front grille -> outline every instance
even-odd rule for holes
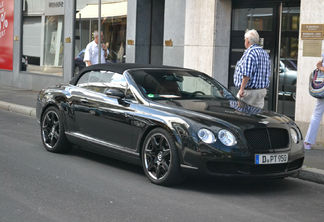
[[[250,147],[255,150],[268,150],[270,149],[270,145],[269,136],[267,132],[267,129],[252,129],[250,130],[246,130],[244,133],[248,143],[249,147]]]
[[[242,173],[244,174],[248,174],[250,170],[250,166],[249,164],[230,162],[222,162],[211,161],[207,162],[207,167],[209,171],[222,174],[238,174]]]
[[[257,165],[245,163],[225,162],[219,162],[209,161],[211,162],[207,162],[207,166],[208,170],[215,173],[226,174],[248,175],[262,175],[267,174],[282,173],[286,172],[287,167],[287,163],[282,164],[264,165]]]
[[[265,174],[278,173],[285,172],[286,168],[287,168],[287,164],[285,163],[286,164],[282,164],[264,165],[255,165],[252,167],[251,168],[251,174]]]
[[[289,143],[289,135],[287,130],[286,129],[278,128],[269,128],[268,130],[270,137],[271,145],[273,149],[277,149],[284,148],[288,147]]]
[[[286,129],[278,128],[263,128],[259,129],[250,129],[245,131],[244,133],[249,147],[255,150],[261,150],[278,149],[287,148],[289,144],[289,135],[287,130]]]

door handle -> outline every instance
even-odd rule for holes
[[[79,102],[84,103],[89,103],[89,101],[87,99],[83,98],[79,100],[81,101]]]

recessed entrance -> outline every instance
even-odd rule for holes
[[[244,34],[247,29],[255,29],[259,32],[260,38],[260,43],[269,54],[271,59],[271,64],[272,74],[270,78],[270,85],[266,98],[265,109],[277,111],[294,118],[295,112],[296,85],[297,75],[298,42],[299,28],[300,0],[290,1],[271,1],[265,0],[251,1],[245,1],[233,0],[231,36],[230,61],[229,70],[229,87],[233,93],[237,92],[233,83],[233,76],[236,63],[241,57],[244,52]]]

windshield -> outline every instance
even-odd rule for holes
[[[144,96],[152,100],[184,99],[224,99],[231,100],[236,99],[226,88],[222,86],[216,81],[212,78],[206,75],[199,72],[192,71],[172,70],[148,70],[144,69],[129,72],[140,89]]]

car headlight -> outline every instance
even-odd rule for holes
[[[293,142],[297,144],[299,141],[299,137],[297,132],[294,128],[290,128],[290,131],[291,137],[293,141]]]
[[[213,143],[216,141],[215,135],[209,130],[207,129],[200,129],[198,132],[198,137],[204,142],[208,144]]]
[[[235,137],[230,131],[223,129],[218,132],[218,138],[224,145],[228,146],[232,146],[236,144],[237,142],[236,138]]]

